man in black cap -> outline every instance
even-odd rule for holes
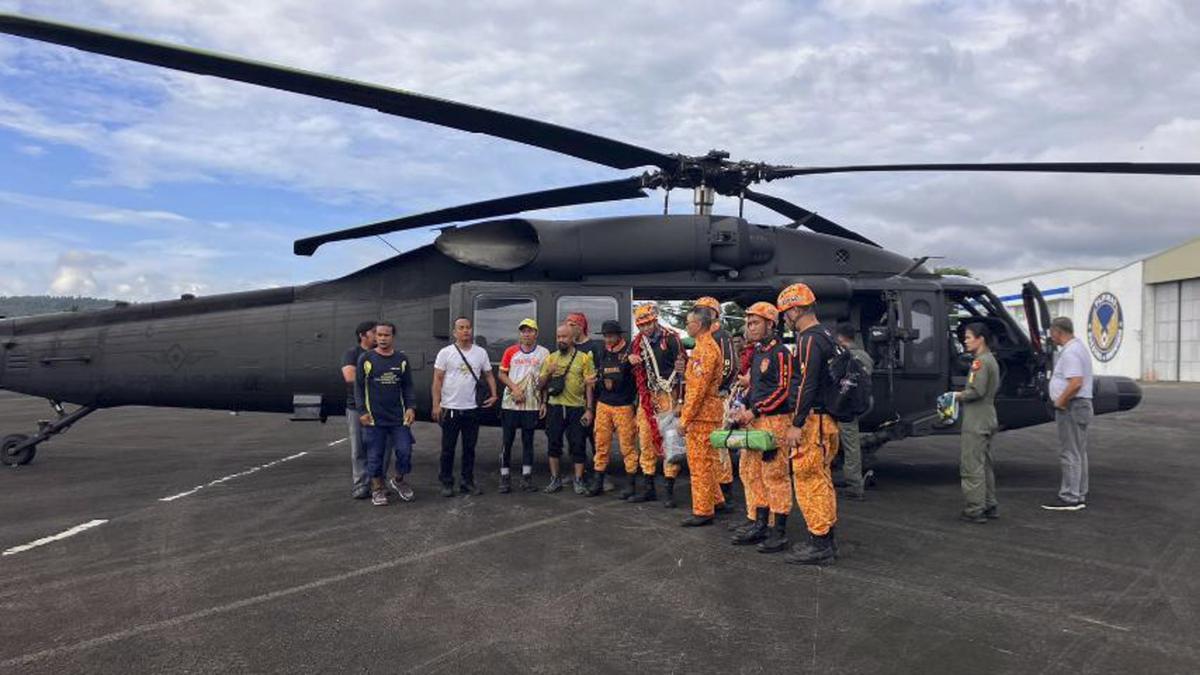
[[[604,348],[600,353],[597,365],[597,391],[594,429],[595,445],[593,482],[588,490],[588,496],[600,496],[603,492],[614,430],[617,434],[626,472],[630,477],[630,484],[621,494],[621,499],[628,499],[636,493],[636,473],[638,468],[637,433],[634,404],[637,398],[636,381],[629,358],[630,352],[629,344],[625,337],[626,332],[616,320],[607,320],[602,325],[601,333],[604,339]]]

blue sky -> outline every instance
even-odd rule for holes
[[[347,1],[339,3],[212,0],[103,0],[87,3],[0,0],[0,9],[127,32],[396,86],[570,125],[669,152],[699,153],[720,146],[740,158],[802,164],[908,161],[1073,160],[1200,161],[1200,9],[1191,2],[975,2],[867,1],[632,4],[553,2],[459,3]],[[546,152],[281,92],[167,71],[0,36],[0,294],[58,292],[143,300],[298,283],[342,275],[393,253],[376,239],[325,246],[312,259],[291,256],[293,238],[498,195],[629,175]],[[1199,235],[1200,190],[1194,178],[909,175],[822,177],[769,185],[768,189],[910,255],[942,255],[987,277],[1062,265],[1109,266]],[[654,211],[662,195],[648,201],[538,213],[566,217]],[[433,240],[431,232],[390,235],[402,250]],[[748,207],[751,220],[778,224],[780,217]]]

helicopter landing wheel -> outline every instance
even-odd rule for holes
[[[25,465],[31,462],[36,454],[37,444],[27,446],[18,451],[13,450],[30,438],[24,434],[13,434],[4,437],[0,444],[0,463],[9,466],[16,466]]]

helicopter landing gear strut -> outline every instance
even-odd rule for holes
[[[9,466],[18,466],[30,463],[36,454],[38,444],[60,433],[64,432],[77,422],[96,410],[95,406],[83,406],[68,414],[59,401],[49,400],[57,416],[55,420],[38,420],[38,431],[31,436],[24,434],[11,434],[0,439],[0,463]]]

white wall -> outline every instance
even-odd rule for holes
[[[1090,309],[1094,301],[1101,293],[1108,292],[1116,297],[1121,307],[1123,318],[1123,333],[1120,345],[1112,359],[1104,363],[1094,356],[1093,365],[1095,374],[1119,375],[1140,379],[1143,374],[1143,310],[1144,306],[1143,263],[1139,261],[1073,287],[1073,305],[1071,317],[1074,323],[1077,336],[1087,344],[1090,327],[1088,323]]]

